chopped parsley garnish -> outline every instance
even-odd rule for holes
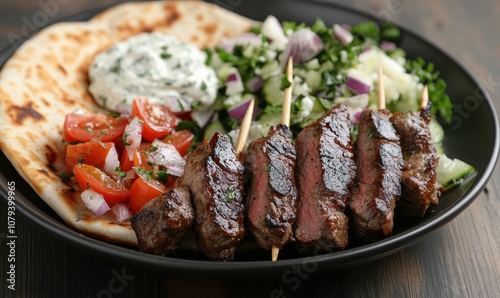
[[[160,57],[163,59],[167,59],[171,58],[172,55],[168,53],[161,53]]]
[[[120,178],[122,179],[126,177],[127,175],[127,173],[123,171],[120,167],[116,167],[115,170],[115,171]]]
[[[280,90],[284,90],[288,88],[292,85],[292,82],[289,81],[287,77],[288,76],[283,76],[283,78],[280,86]]]
[[[406,70],[413,75],[417,76],[422,84],[426,84],[428,87],[429,98],[432,103],[432,110],[440,115],[448,124],[451,120],[453,110],[453,105],[450,100],[449,96],[445,93],[447,85],[439,76],[439,71],[434,70],[434,64],[430,62],[427,63],[420,57],[414,60],[408,60],[405,65]]]
[[[77,162],[79,163],[83,163],[84,161],[85,160],[81,157],[79,158],[78,158]]]
[[[226,198],[225,198],[227,203],[230,203],[235,200],[237,195],[236,194],[235,190],[231,188],[229,188],[226,194]]]
[[[130,145],[130,144],[127,140],[130,135],[129,133],[124,133],[122,137],[122,139],[124,143],[125,146]]]

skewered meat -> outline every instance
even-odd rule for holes
[[[401,194],[401,170],[404,163],[399,138],[390,121],[391,114],[387,109],[373,110],[364,110],[360,120],[358,133],[354,148],[357,170],[356,181],[349,204],[353,217],[353,226],[356,234],[365,240],[374,240],[392,235],[395,204]]]
[[[136,234],[140,250],[144,252],[160,255],[167,255],[175,252],[184,235],[191,227],[194,220],[194,214],[188,187],[181,186],[166,192],[160,196],[148,202],[136,215],[131,218],[131,224]]]
[[[403,113],[395,113],[391,119],[396,130],[399,135],[405,163],[402,172],[401,184],[402,186],[402,194],[401,198],[396,205],[396,216],[411,218],[416,218],[424,216],[430,205],[437,205],[440,193],[439,189],[439,185],[436,180],[437,175],[436,171],[439,160],[439,157],[436,146],[432,140],[429,128],[431,104],[419,112]]]
[[[187,185],[193,196],[193,206],[195,210],[196,218],[195,223],[196,241],[199,248],[208,258],[216,260],[229,260],[233,258],[237,247],[244,237],[244,207],[242,203],[243,195],[243,173],[244,169],[237,157],[231,143],[227,137],[216,132],[210,141],[204,140],[187,158],[185,171],[181,181],[181,185]]]
[[[348,243],[348,218],[344,213],[350,193],[349,189],[353,183],[355,176],[356,168],[351,140],[351,123],[346,105],[337,105],[315,122],[303,129],[296,138],[297,161],[296,176],[299,200],[295,235],[302,248],[311,253],[325,251],[345,249]]]
[[[270,250],[273,246],[281,249],[284,245],[293,239],[293,232],[292,227],[295,220],[297,191],[295,184],[294,170],[296,158],[296,152],[291,140],[291,130],[286,126],[281,124],[270,128],[269,136],[258,139],[252,142],[245,155],[245,176],[248,180],[246,184],[248,186],[246,202],[246,210],[248,227],[254,236],[257,243],[263,249]]]

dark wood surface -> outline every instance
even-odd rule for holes
[[[0,297],[270,297],[278,292],[287,297],[500,297],[500,171],[497,167],[486,189],[471,206],[450,223],[410,247],[377,261],[345,270],[309,276],[297,282],[286,281],[279,277],[262,280],[258,278],[232,281],[169,278],[104,260],[65,244],[33,226],[21,217],[17,216],[16,277],[16,292],[6,290],[6,263],[8,252],[6,234],[7,210],[3,199],[0,205]],[[478,80],[490,94],[496,106],[500,107],[500,22],[500,2],[493,0],[470,1],[466,0],[390,0],[386,1],[366,0],[343,1],[335,0],[331,3],[340,3],[391,21],[419,33],[461,62]],[[0,49],[9,46],[8,33],[22,34],[23,21],[30,18],[40,9],[40,3],[51,2],[47,0],[0,0]],[[61,1],[57,13],[50,17],[51,21],[94,7],[121,2],[114,0]],[[117,280],[116,275],[125,277]]]

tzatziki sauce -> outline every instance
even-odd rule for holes
[[[173,111],[197,109],[203,110],[211,106],[216,98],[218,87],[218,81],[215,71],[205,64],[206,60],[206,53],[194,46],[180,41],[175,37],[162,33],[143,33],[125,40],[97,55],[89,68],[90,85],[89,90],[98,104],[104,108],[115,111],[126,110],[137,96],[147,97],[150,102],[164,104]]]

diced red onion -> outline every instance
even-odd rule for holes
[[[340,25],[336,24],[334,24],[333,29],[335,37],[343,44],[345,45],[349,45],[352,41],[353,40],[353,36],[351,32],[345,28]]]
[[[288,39],[285,34],[283,28],[281,24],[275,16],[269,15],[262,24],[261,28],[261,32],[265,37],[270,39],[271,41],[272,48],[275,48],[279,50],[283,50],[288,42]]]
[[[350,31],[352,27],[351,25],[347,24],[341,24],[340,26],[345,29]]]
[[[307,28],[304,28],[297,31],[291,36],[288,44],[286,48],[280,57],[280,62],[283,68],[287,62],[289,57],[292,56],[295,64],[301,64],[310,60],[323,50],[324,45],[320,37],[315,33],[311,30]]]
[[[233,73],[229,74],[225,82],[226,88],[225,94],[229,96],[237,94],[243,92],[244,88],[242,80],[240,75],[237,71]]]
[[[211,121],[215,113],[216,112],[212,109],[206,109],[208,110],[198,111],[193,111],[191,114],[191,118],[198,123],[199,127],[201,128],[205,128],[207,124]]]
[[[117,104],[115,108],[116,112],[120,113],[122,115],[120,116],[128,117],[131,115],[132,105],[128,103],[122,102],[118,104]]]
[[[243,119],[245,114],[252,99],[251,97],[246,100],[243,101],[228,109],[228,113],[230,117],[236,120],[240,120]],[[256,116],[258,111],[257,105],[254,105],[254,108],[253,115]]]
[[[102,195],[90,189],[85,189],[81,194],[81,198],[85,206],[90,210],[98,217],[100,217],[110,210],[109,206]]]
[[[261,77],[257,76],[254,77],[247,81],[246,86],[251,93],[255,92],[259,90],[263,87],[264,81]]]
[[[107,156],[106,156],[103,169],[105,173],[106,173],[112,177],[116,175],[116,169],[120,166],[120,162],[119,160],[117,151],[115,147],[113,146],[108,152]]]
[[[371,89],[371,85],[367,80],[360,76],[353,73],[350,73],[347,80],[346,85],[347,88],[353,91],[357,94],[364,94],[369,93]]]
[[[360,121],[363,110],[362,108],[357,108],[352,110],[351,110],[349,114],[350,114],[350,119],[351,123],[355,124],[359,122]]]
[[[133,160],[134,150],[140,146],[142,138],[142,133],[143,123],[135,116],[130,123],[125,127],[124,134],[124,138],[125,146],[129,159],[129,160]]]
[[[219,43],[219,47],[223,49],[225,51],[229,53],[233,53],[234,48],[235,44],[234,40],[230,40],[226,39],[225,40],[224,39],[220,45]]]
[[[153,152],[149,152],[148,157],[148,162],[157,165],[165,167],[167,174],[181,177],[184,172],[185,160],[183,158],[172,144],[166,143],[156,139],[152,144],[153,148],[157,148]]]
[[[380,43],[380,47],[383,51],[387,52],[395,50],[397,48],[395,43],[388,41],[383,41]]]
[[[129,219],[132,215],[132,213],[129,207],[126,203],[117,203],[111,207],[111,211],[115,216],[119,223]]]
[[[249,32],[248,33],[244,33],[239,35],[235,37],[234,42],[234,44],[243,46],[248,45],[250,45],[254,47],[260,47],[262,43],[261,37],[253,33]]]
[[[168,96],[164,98],[164,104],[168,109],[174,113],[178,113],[187,111],[191,111],[191,106],[190,104],[184,97],[180,96]]]

